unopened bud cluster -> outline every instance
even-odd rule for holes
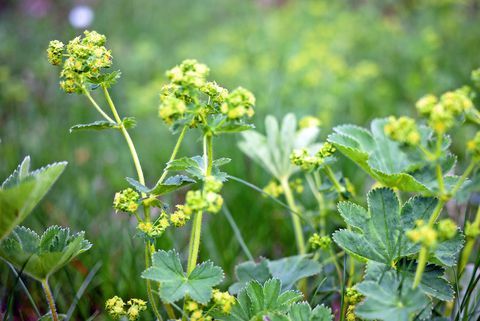
[[[426,247],[430,249],[434,249],[437,245],[439,241],[451,239],[456,235],[457,231],[457,226],[453,220],[449,219],[445,219],[440,221],[433,227],[427,224],[422,220],[416,220],[416,228],[406,232],[407,237],[414,243],[419,243]]]
[[[113,206],[116,211],[131,213],[135,213],[138,209],[140,196],[136,191],[131,188],[128,188],[116,193],[114,197]]]
[[[387,123],[384,127],[384,131],[387,136],[396,141],[406,144],[415,146],[419,144],[421,138],[415,120],[411,118],[404,116],[397,118],[393,116],[390,116]]]
[[[184,121],[184,123],[193,128],[201,125],[205,125],[209,116],[220,115],[224,115],[228,121],[236,121],[252,117],[254,113],[255,98],[251,92],[246,89],[240,87],[231,92],[214,82],[206,80],[209,73],[209,68],[205,65],[193,59],[189,59],[184,61],[179,65],[167,71],[166,75],[171,82],[162,87],[160,97],[159,115],[166,124],[171,125],[178,121]]]
[[[423,97],[416,102],[416,107],[420,114],[428,118],[428,125],[438,134],[443,134],[450,129],[454,125],[457,118],[474,107],[473,103],[470,97],[470,90],[467,86],[453,91],[449,91],[440,96],[440,98],[430,94]]]
[[[332,240],[329,236],[321,236],[317,233],[315,233],[309,238],[308,242],[310,246],[313,250],[322,249],[320,250],[325,250],[329,248],[331,244]]]
[[[291,153],[290,158],[291,163],[295,165],[300,167],[303,171],[311,171],[316,169],[320,167],[325,163],[325,159],[333,155],[336,151],[334,146],[327,142],[322,145],[322,147],[313,155],[309,153],[308,149],[304,148],[295,150]]]
[[[347,288],[345,292],[345,298],[347,305],[348,303],[346,314],[346,320],[349,321],[356,321],[357,319],[355,313],[355,308],[358,303],[360,303],[363,299],[363,295],[353,288]]]

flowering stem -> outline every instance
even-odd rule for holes
[[[343,199],[344,198],[343,193],[345,192],[345,188],[339,183],[335,176],[335,175],[330,167],[331,166],[325,165],[324,169],[327,176],[329,178],[340,197],[340,199]]]
[[[59,318],[56,309],[54,298],[48,283],[48,281],[49,280],[45,279],[41,281],[43,289],[45,293],[46,298],[49,305],[49,306],[53,321],[59,321]]]
[[[92,97],[87,89],[84,89],[84,93],[86,96],[90,101],[96,110],[108,121],[112,123],[115,123],[115,121],[105,113]]]
[[[462,252],[460,263],[458,269],[459,274],[461,274],[467,264],[475,244],[476,239],[475,236],[469,235],[467,235],[466,238],[467,239],[466,244]],[[471,224],[470,228],[474,231],[479,229],[480,227],[480,207],[478,207],[475,219]]]
[[[420,284],[422,277],[427,261],[429,251],[428,246],[423,244],[420,250],[413,285],[414,289]],[[445,201],[440,199],[437,204],[432,215],[429,220],[428,225],[429,227],[433,227],[443,208]]]
[[[288,177],[280,180],[281,185],[284,191],[285,197],[289,207],[292,210],[290,211],[293,225],[298,253],[302,255],[306,253],[304,237],[300,219],[297,214],[299,212],[295,203],[295,201],[288,181]]]
[[[318,187],[314,180],[312,176],[312,174],[306,174],[306,179],[310,189],[316,200],[318,204],[319,209],[320,221],[320,231],[322,236],[325,235],[326,227],[326,214],[325,201],[322,194],[318,191]]]
[[[186,132],[187,128],[187,126],[184,126],[178,138],[175,146],[170,158],[168,162],[175,160],[177,154],[182,142]],[[164,170],[161,177],[160,178],[157,183],[158,184],[162,183],[163,181],[166,177],[168,173],[168,170]]]
[[[187,274],[191,273],[195,267],[197,263],[198,255],[199,251],[202,222],[203,212],[196,212],[193,222],[189,245],[189,254],[187,268]],[[213,159],[213,147],[212,138],[213,140],[212,134],[208,133],[204,135],[203,141],[204,157],[205,176],[211,175]]]
[[[475,167],[476,163],[477,162],[471,161],[469,165],[465,171],[455,185],[451,192],[451,195],[454,196],[456,194]]]

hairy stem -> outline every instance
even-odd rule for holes
[[[55,321],[59,321],[59,318],[56,309],[54,298],[51,290],[49,286],[48,281],[49,280],[45,279],[41,281],[42,285],[47,301],[48,302],[50,311],[52,316],[52,320]]]

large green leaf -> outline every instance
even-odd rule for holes
[[[219,284],[223,278],[223,272],[220,267],[214,266],[212,262],[205,262],[197,265],[193,271],[188,274],[183,270],[178,253],[172,250],[167,252],[161,250],[156,252],[152,256],[152,266],[142,273],[143,278],[155,281],[160,282],[159,294],[163,301],[170,303],[177,301],[187,296],[196,301],[202,304],[206,304],[211,298],[213,286]]]
[[[293,304],[290,308],[288,315],[288,319],[292,321],[332,321],[333,317],[331,309],[324,306],[323,305],[317,306],[312,310],[309,304],[305,302]]]
[[[353,230],[340,230],[334,233],[333,238],[338,245],[357,257],[382,263],[393,267],[398,259],[419,253],[420,245],[413,243],[405,237],[405,232],[414,228],[417,220],[428,221],[437,203],[436,198],[422,197],[414,197],[409,200],[401,207],[400,202],[394,191],[388,188],[379,188],[371,191],[367,194],[368,204],[368,211],[362,207],[350,202],[340,202],[338,206],[339,211],[347,224],[351,226]],[[449,266],[453,264],[458,253],[462,246],[463,237],[459,232],[454,239],[440,242],[432,254],[430,261]]]
[[[425,267],[425,270],[418,288],[425,294],[430,297],[436,298],[443,301],[452,301],[454,298],[454,292],[452,287],[444,276],[445,270],[441,267],[430,264]],[[396,272],[403,280],[406,287],[413,284],[417,264],[412,261],[402,260],[402,263],[397,264],[396,271],[393,271],[392,268],[383,264],[371,261],[367,265],[365,280],[379,282],[385,273]]]
[[[280,280],[284,289],[289,289],[293,287],[296,282],[306,277],[312,276],[321,273],[321,265],[316,261],[312,260],[305,255],[298,255],[296,256],[288,257],[277,260],[272,261],[268,261],[268,267],[272,276],[275,278]]]
[[[185,157],[173,160],[168,163],[167,164],[166,170],[171,171],[183,171],[200,180],[204,180],[205,176],[204,158],[198,155],[191,157]],[[220,171],[219,167],[225,165],[231,160],[227,158],[221,158],[212,161],[212,176],[216,177],[217,180],[224,182],[227,178],[227,173]]]
[[[402,148],[401,144],[388,138],[384,133],[383,129],[388,119],[375,119],[371,124],[371,131],[354,125],[342,125],[334,128],[334,133],[328,136],[327,140],[336,146],[338,150],[353,161],[373,178],[386,186],[397,188],[404,191],[422,193],[426,195],[434,195],[438,189],[438,185],[435,179],[435,169],[430,163],[419,158],[421,151],[411,148]],[[448,172],[454,165],[453,158],[449,156],[441,162],[444,172]],[[430,143],[431,132],[423,127],[420,131],[422,136],[422,143],[426,144]],[[458,179],[456,176],[446,176],[445,180],[449,182],[447,189],[452,188]],[[444,146],[448,147],[448,139]]]
[[[305,255],[299,255],[297,256],[286,257],[278,260],[271,260],[263,259],[258,263],[251,261],[241,263],[235,267],[235,272],[238,282],[234,283],[229,289],[231,293],[237,293],[249,282],[254,280],[262,283],[272,277],[281,281],[283,291],[292,288],[300,280],[304,278],[318,274],[321,272],[321,264]]]
[[[34,208],[42,199],[63,171],[67,163],[66,162],[56,163],[47,166],[34,171],[30,173],[30,158],[26,157],[14,172],[3,183],[0,188],[0,241],[5,237],[29,215]]]
[[[19,269],[23,268],[23,272],[38,280],[42,280],[46,279],[53,273],[68,263],[78,255],[90,249],[91,245],[84,237],[84,231],[73,235],[68,228],[63,228],[56,226],[51,226],[45,231],[41,237],[33,231],[25,227],[18,227],[5,239],[0,243],[0,257],[9,262]]]
[[[256,131],[252,130],[241,133],[243,139],[238,145],[243,152],[254,161],[261,166],[277,179],[290,176],[297,168],[290,163],[290,154],[294,149],[303,148],[316,149],[314,143],[319,133],[319,129],[315,127],[305,128],[297,131],[297,122],[294,114],[288,114],[283,118],[281,126],[273,116],[267,116],[265,120],[266,135],[263,135]]]
[[[216,319],[222,320],[237,321],[264,320],[264,317],[268,317],[271,315],[280,314],[287,315],[291,305],[301,300],[304,296],[299,292],[290,290],[283,292],[281,290],[282,286],[280,280],[276,279],[271,279],[266,281],[263,285],[255,281],[250,281],[247,285],[238,295],[236,299],[236,304],[233,306],[230,314],[216,317]]]
[[[365,301],[357,306],[355,311],[358,317],[367,320],[400,321],[409,321],[418,315],[418,319],[425,319],[430,318],[431,310],[431,302],[428,298],[419,288],[413,289],[409,286],[403,283],[401,278],[391,271],[383,273],[383,277],[377,281],[367,280],[362,282],[356,286],[357,290],[366,297]]]

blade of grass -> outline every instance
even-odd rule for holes
[[[254,261],[254,258],[248,248],[235,221],[232,216],[231,213],[228,208],[226,203],[224,203],[223,208],[223,212],[233,231],[236,238],[245,254],[250,261]]]
[[[12,272],[15,276],[19,278],[19,283],[25,293],[33,308],[38,317],[41,317],[41,314],[28,289],[23,281],[15,269],[10,263],[6,262],[12,271]]]

